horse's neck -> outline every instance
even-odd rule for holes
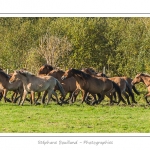
[[[61,77],[62,77],[64,73],[63,72],[59,72],[57,73],[56,74],[56,78],[60,81],[62,81]]]
[[[0,82],[3,87],[7,88],[8,87],[10,83],[9,82],[9,78],[3,78],[5,77],[1,78],[0,77]]]
[[[21,75],[19,79],[21,80],[24,85],[27,85],[29,83],[29,79],[27,75],[26,77],[22,75]]]
[[[150,77],[142,76],[141,79],[142,77],[142,81],[147,87],[150,86]]]

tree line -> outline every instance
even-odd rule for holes
[[[92,67],[101,72],[104,66],[106,69],[106,74],[110,76],[121,76],[125,75],[133,77],[136,73],[143,72],[150,73],[150,18],[138,17],[9,17],[0,17],[0,67],[4,69],[8,69],[11,71],[21,68],[26,68],[35,74],[42,65],[48,63],[55,67],[59,67],[65,70],[69,68],[74,68],[81,69],[85,67]]]

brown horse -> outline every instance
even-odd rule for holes
[[[47,75],[48,73],[54,69],[51,65],[46,64],[44,65],[39,69],[38,74],[43,74]]]
[[[34,97],[35,92],[45,92],[44,94],[45,96],[48,92],[48,100],[46,104],[48,104],[50,100],[52,94],[54,94],[57,100],[57,103],[60,104],[58,100],[57,94],[54,91],[55,86],[58,85],[58,87],[59,87],[62,94],[62,95],[66,94],[64,93],[64,89],[63,88],[57,79],[51,76],[43,76],[39,77],[32,74],[26,71],[14,71],[14,73],[10,79],[10,83],[12,83],[16,81],[18,79],[20,79],[22,81],[24,89],[24,92],[22,100],[21,105],[23,105],[24,101],[26,98],[28,92],[31,92],[32,96],[32,104],[36,104]]]
[[[131,96],[132,100],[133,103],[137,103],[135,100],[134,95],[132,91],[133,86],[131,86],[131,81],[132,79],[125,77],[111,77],[113,78],[109,78],[109,79],[113,81],[120,87],[121,91],[121,92],[125,97],[126,98],[129,105],[130,105],[129,96]],[[85,68],[83,71],[98,78],[100,77],[104,77],[108,78],[106,75],[102,73],[98,73],[94,70],[91,68]],[[114,96],[116,100],[116,96],[114,92]]]
[[[5,101],[6,103],[6,101],[11,102],[6,96],[7,96],[7,92],[9,91],[13,91],[16,95],[16,97],[19,92],[20,96],[22,96],[23,92],[23,85],[21,81],[19,80],[17,80],[12,84],[9,83],[9,80],[11,76],[6,73],[1,69],[0,72],[0,88],[1,96],[2,94]]]
[[[71,77],[65,80],[62,80],[61,78],[62,76],[65,72],[63,70],[57,69],[55,69],[51,71],[46,75],[48,75],[52,76],[59,80],[63,87],[67,95],[68,92],[69,94],[69,100],[71,98],[72,94],[76,89],[77,88],[76,83],[76,81],[74,77]],[[74,100],[75,101],[77,96],[78,95],[75,95]],[[62,97],[61,100],[64,100],[65,97]],[[56,90],[58,90],[58,87],[56,87]]]
[[[132,83],[132,85],[134,85],[138,83],[142,82],[146,85],[148,92],[149,93],[145,95],[146,102],[150,105],[150,103],[147,99],[150,95],[150,75],[142,73],[138,74],[137,74],[133,80]]]
[[[91,75],[93,75],[97,77],[107,77],[108,78],[108,76],[106,76],[106,74],[99,72],[98,73],[92,68],[84,68],[82,71]],[[137,90],[134,85],[131,84],[132,80],[130,77],[122,76],[124,77],[120,77],[126,80],[127,81],[130,88],[131,89],[138,95],[140,94]]]
[[[77,84],[77,89],[75,90],[81,90],[82,92],[83,97],[82,100],[82,104],[85,101],[88,93],[96,94],[100,94],[101,96],[102,97],[98,100],[100,104],[106,94],[112,101],[112,93],[115,91],[117,91],[120,101],[121,100],[125,103],[126,103],[123,98],[122,98],[120,89],[115,83],[110,80],[106,78],[100,77],[102,78],[98,78],[100,79],[94,77],[79,70],[74,69],[70,69],[66,71],[62,77],[62,80],[69,78],[73,76],[76,80]]]
[[[120,77],[110,77],[112,78],[108,78],[113,81],[120,87],[121,91],[121,92],[127,100],[128,104],[130,105],[131,104],[129,98],[130,95],[132,99],[133,104],[134,103],[138,103],[135,101],[134,95],[131,88],[130,87],[128,83],[124,78]]]

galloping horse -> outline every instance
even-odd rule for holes
[[[19,80],[17,80],[12,84],[9,83],[9,80],[11,76],[6,73],[1,69],[0,72],[0,91],[2,94],[5,101],[6,103],[6,101],[11,102],[6,96],[8,91],[14,91],[15,94],[18,94],[19,93],[21,97],[23,93],[23,85],[21,81]]]
[[[146,85],[148,92],[149,93],[145,95],[146,102],[150,105],[150,103],[147,99],[148,96],[149,98],[150,94],[150,75],[142,73],[138,74],[137,74],[133,80],[131,84],[134,85],[138,83],[142,82]]]
[[[108,79],[103,77],[100,79],[94,77],[79,70],[74,69],[70,69],[66,71],[62,77],[62,80],[73,76],[76,80],[77,84],[77,89],[75,90],[81,90],[83,95],[82,102],[83,103],[86,99],[86,97],[88,93],[95,94],[100,94],[101,96],[101,98],[97,101],[101,102],[106,94],[112,101],[112,93],[115,91],[117,91],[120,101],[121,100],[125,103],[126,103],[123,98],[122,98],[120,89],[119,88],[115,83]]]
[[[14,73],[10,79],[10,83],[12,83],[18,79],[20,79],[22,81],[24,89],[23,97],[22,100],[21,105],[23,105],[23,104],[28,92],[31,92],[32,98],[32,103],[35,104],[34,96],[35,92],[45,92],[44,95],[48,93],[48,100],[46,104],[48,104],[50,100],[52,93],[55,94],[56,100],[57,98],[57,103],[60,104],[58,100],[57,94],[54,91],[55,86],[56,86],[57,84],[60,89],[60,91],[62,94],[63,95],[65,94],[63,89],[61,85],[57,79],[51,76],[43,76],[39,77],[32,74],[26,71],[14,71]],[[19,103],[20,105],[20,102]]]
[[[63,87],[67,95],[67,93],[71,94],[69,96],[69,100],[71,98],[72,94],[76,89],[77,88],[76,83],[76,81],[74,77],[71,77],[65,80],[62,80],[61,78],[62,76],[65,72],[63,70],[57,69],[55,69],[51,71],[46,75],[48,75],[52,76],[59,80]],[[78,95],[75,95],[74,100],[75,101],[77,96]],[[65,97],[64,96],[62,100],[64,100]],[[58,89],[56,86],[56,91]]]
[[[132,100],[133,103],[137,103],[135,100],[134,95],[131,88],[130,87],[128,83],[124,78],[120,77],[110,77],[112,78],[107,78],[115,82],[120,88],[121,92],[125,97],[126,98],[129,105],[130,105],[129,96],[131,96]],[[115,94],[114,96],[116,97]]]
[[[125,97],[126,98],[129,105],[130,105],[129,96],[131,96],[132,100],[133,103],[137,103],[135,100],[134,95],[132,91],[132,89],[138,94],[139,94],[137,90],[136,91],[135,86],[132,86],[131,83],[132,79],[128,77],[114,77],[108,78],[105,74],[101,73],[94,72],[96,71],[91,68],[85,68],[83,71],[98,78],[101,77],[105,77],[113,81],[120,87],[121,91],[121,92]],[[114,92],[114,96],[116,100],[116,96]]]

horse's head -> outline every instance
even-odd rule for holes
[[[18,79],[19,79],[20,74],[23,74],[23,71],[15,71],[13,72],[15,73],[11,74],[11,78],[9,79],[9,83],[13,83],[14,82]]]
[[[109,78],[105,75],[107,74],[101,73],[97,73],[97,76],[100,77],[104,77]]]
[[[85,68],[82,70],[80,70],[91,75],[96,75],[98,73],[92,68]]]
[[[47,74],[54,69],[53,68],[51,65],[46,64],[44,65],[40,68],[38,73],[41,74]]]
[[[12,83],[16,80],[17,76],[17,72],[19,71],[15,71],[13,72],[15,73],[11,74],[11,78],[9,79],[9,83]]]
[[[72,69],[70,69],[66,71],[65,72],[61,78],[63,80],[67,78],[69,78],[73,76],[73,74]]]
[[[142,73],[139,74],[138,73],[132,81],[131,84],[133,85],[143,81],[141,77],[142,75]]]

